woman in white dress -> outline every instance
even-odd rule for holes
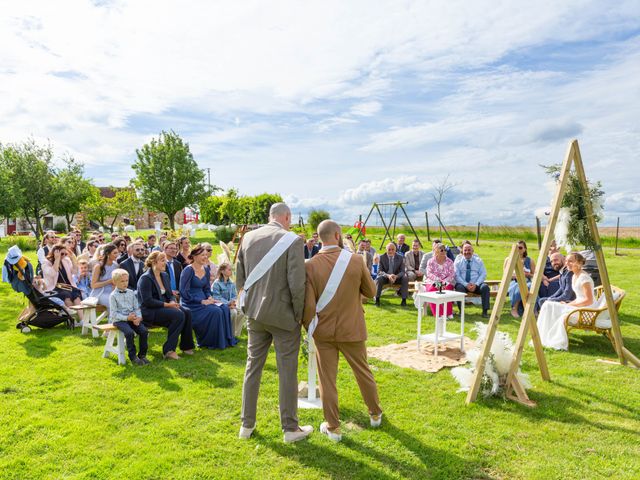
[[[583,271],[583,267],[585,260],[583,256],[578,253],[571,253],[567,256],[566,265],[569,270],[573,272],[572,287],[576,295],[575,301],[567,302],[562,302],[548,301],[543,304],[537,322],[538,329],[543,346],[559,350],[568,350],[568,338],[565,326],[565,318],[572,311],[578,307],[588,307],[593,305],[595,301],[594,292],[594,283],[589,274]]]

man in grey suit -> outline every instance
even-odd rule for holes
[[[409,282],[422,281],[424,274],[420,271],[420,267],[424,253],[420,248],[420,243],[417,239],[412,241],[412,250],[404,255],[404,260],[406,273]]]
[[[301,324],[304,308],[305,286],[305,269],[302,238],[297,237],[265,274],[247,290],[244,301],[244,312],[248,318],[248,332],[247,361],[242,393],[242,424],[238,438],[248,439],[255,428],[258,396],[262,372],[270,346],[274,343],[279,379],[279,396],[280,416],[285,442],[294,442],[307,437],[314,429],[310,426],[299,427],[297,415],[297,377]],[[291,223],[291,211],[285,203],[275,203],[270,210],[269,224],[244,235],[238,257],[236,285],[239,291],[243,288],[253,269],[288,231]]]

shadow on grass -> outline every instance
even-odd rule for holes
[[[72,334],[72,331],[62,325],[49,329],[41,329],[34,326],[31,332],[24,334],[24,340],[21,344],[27,355],[32,358],[43,358],[48,356],[57,350],[55,343],[60,341],[66,336]]]
[[[379,479],[404,478],[415,479],[448,478],[467,478],[486,479],[491,478],[484,473],[480,462],[470,462],[449,452],[426,445],[417,438],[397,427],[385,417],[382,427],[374,433],[379,437],[379,441],[372,441],[368,438],[358,438],[358,433],[345,433],[341,443],[333,444],[317,432],[312,433],[320,443],[326,442],[326,446],[304,441],[298,444],[288,445],[276,440],[264,441],[266,446],[282,457],[293,459],[301,465],[323,472],[325,476],[337,479],[348,478]],[[360,426],[368,425],[369,419],[360,412],[351,412],[345,409],[342,413],[343,418],[357,419]],[[350,449],[361,459],[355,459],[347,452],[341,452],[342,449]],[[408,457],[417,459],[420,464],[406,462]],[[255,439],[259,441],[266,440],[258,435]],[[383,465],[387,471],[381,469],[378,465]],[[396,457],[393,452],[399,452]]]

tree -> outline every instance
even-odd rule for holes
[[[68,231],[70,231],[72,223],[76,213],[82,210],[82,208],[92,195],[92,185],[90,181],[84,178],[84,168],[83,164],[77,162],[70,157],[65,160],[65,167],[57,171],[52,187],[52,193],[50,201],[50,211],[56,215],[64,216],[67,224]]]
[[[10,145],[1,149],[2,169],[9,178],[8,198],[12,198],[14,205],[13,209],[15,214],[22,216],[26,219],[35,235],[39,239],[43,233],[42,218],[51,212],[49,208],[55,175],[52,165],[53,152],[50,145],[40,146],[32,139],[20,144]]]
[[[308,215],[308,222],[313,230],[316,231],[318,226],[322,221],[330,218],[330,213],[325,210],[320,210],[312,209]]]
[[[252,201],[250,209],[248,222],[254,224],[263,224],[268,222],[269,212],[272,205],[283,201],[282,197],[278,194],[273,194],[263,193],[252,198]]]
[[[3,155],[1,154],[2,150],[2,146],[0,144],[0,200],[0,223],[3,219],[12,217],[15,215],[17,208],[17,202],[11,188],[11,176],[8,168],[5,164]]]
[[[142,208],[136,194],[135,190],[131,187],[118,188],[114,187],[108,187],[116,194],[110,198],[102,196],[99,188],[94,187],[85,206],[85,211],[89,218],[99,223],[102,227],[112,231],[114,226],[120,217],[127,216],[137,217],[141,212]]]
[[[162,131],[160,136],[136,151],[138,159],[132,166],[136,174],[133,184],[139,192],[142,203],[149,209],[167,214],[171,229],[175,228],[174,215],[185,207],[195,207],[207,194],[207,188],[204,182],[204,175],[193,158],[188,145],[173,131],[168,132]]]
[[[224,196],[210,196],[203,200],[200,204],[200,214],[203,222],[215,225],[222,225],[223,221],[222,216],[220,213],[220,208],[224,200]]]
[[[438,218],[440,219],[439,224],[439,234],[441,240],[442,238],[442,223],[441,206],[444,201],[445,195],[451,190],[455,187],[455,184],[449,182],[449,175],[440,180],[439,183],[433,186],[433,191],[431,194],[436,206]]]

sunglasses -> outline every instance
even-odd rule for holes
[[[519,246],[517,247],[519,250],[523,250],[525,248],[523,246]]]

